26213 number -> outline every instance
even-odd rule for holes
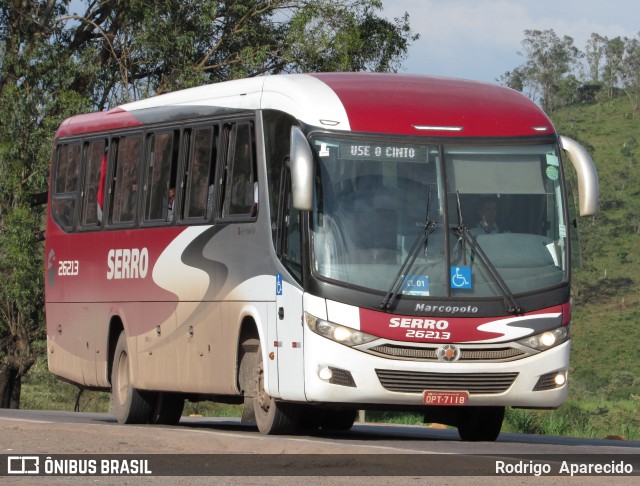
[[[422,339],[447,340],[451,338],[451,333],[447,331],[421,330],[419,329],[412,329],[406,331],[406,337],[412,337]]]
[[[73,276],[78,275],[79,271],[79,260],[59,260],[58,263],[58,276]]]

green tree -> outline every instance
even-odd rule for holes
[[[603,62],[608,41],[608,39],[596,33],[592,33],[590,38],[587,43],[585,54],[590,80],[594,82],[600,82],[603,68]]]
[[[603,67],[603,81],[607,90],[609,98],[613,97],[623,65],[624,49],[624,41],[619,37],[607,41],[604,52],[605,58],[605,63]]]
[[[43,207],[33,207],[33,195],[46,191],[51,136],[61,116],[70,112],[69,104],[78,109],[77,95],[64,89],[69,80],[68,60],[60,56],[51,40],[60,33],[54,27],[54,19],[62,10],[52,2],[22,2],[15,0],[0,5],[0,136],[0,257],[0,275],[2,282],[0,289],[0,407],[18,407],[22,379],[42,350],[41,340],[44,335],[41,236]]]
[[[380,0],[88,0],[73,3],[79,11],[69,11],[69,0],[1,0],[0,9],[0,237],[0,407],[19,407],[21,381],[43,348],[44,331],[42,282],[43,264],[41,233],[45,209],[33,205],[33,195],[47,191],[51,139],[61,121],[72,114],[112,107],[120,103],[171,90],[260,74],[328,70],[397,71],[416,35],[411,32],[408,15],[392,21],[378,15],[382,7]]]
[[[527,77],[526,69],[521,66],[516,68],[512,71],[508,71],[501,76],[497,81],[504,85],[518,91],[524,92],[525,88]]]
[[[411,33],[408,14],[392,22],[376,15],[376,10],[381,7],[381,1],[359,1],[350,5],[337,2],[324,2],[310,3],[302,8],[292,17],[285,44],[289,46],[284,57],[290,61],[282,68],[294,72],[317,71],[355,71],[396,72],[405,56],[410,43],[420,37]]]
[[[63,15],[56,21],[67,25],[64,34],[67,56],[83,60],[84,65],[95,66],[76,79],[73,88],[96,102],[98,109],[171,90],[209,83],[270,73],[345,70],[393,71],[398,68],[411,42],[418,38],[410,30],[408,14],[393,21],[377,16],[382,6],[380,0],[241,0],[230,1],[191,0],[115,0],[108,2],[88,2],[86,12]]]
[[[583,54],[573,45],[573,39],[568,36],[558,37],[553,29],[543,31],[537,30],[525,30],[525,38],[522,43],[526,59],[525,68],[527,84],[534,94],[534,98],[538,97],[544,110],[551,112],[564,104],[561,95],[563,82],[577,64],[578,60]]]
[[[636,38],[625,39],[625,43],[624,58],[620,70],[620,77],[622,88],[632,104],[632,108],[636,111],[640,109],[640,39]]]
[[[578,60],[584,55],[573,45],[573,39],[568,36],[558,37],[553,29],[543,31],[537,30],[524,30],[525,37],[522,42],[523,52],[519,53],[525,57],[526,63],[502,75],[499,81],[508,86],[524,92],[531,98],[539,102],[545,111],[550,112],[575,100],[575,94],[571,93],[570,99],[565,98],[576,85],[578,80],[572,74],[573,69],[578,65]]]

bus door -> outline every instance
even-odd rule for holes
[[[281,184],[279,220],[278,255],[287,271],[276,274],[276,313],[278,378],[280,398],[294,400],[304,400],[303,335],[303,306],[302,302],[303,292],[300,284],[302,275],[301,212],[292,207],[290,173],[287,167],[283,172]]]

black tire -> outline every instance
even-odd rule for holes
[[[307,432],[316,432],[322,425],[322,423],[326,410],[321,408],[309,405],[299,405],[300,409],[300,414],[299,418],[298,429]]]
[[[255,420],[259,430],[262,434],[270,435],[289,434],[293,433],[297,428],[300,412],[299,408],[294,405],[278,401],[267,394],[264,388],[264,367],[261,352],[261,346],[257,347],[257,363],[255,371],[255,386],[253,399]]]
[[[150,403],[149,397],[132,387],[130,379],[130,362],[125,333],[122,331],[118,339],[113,358],[111,378],[112,392],[112,400],[114,413],[118,422],[122,424],[131,424],[148,423],[149,421],[152,409]]]
[[[459,420],[458,427],[459,434],[462,440],[467,441],[495,441],[499,436],[501,429],[505,411],[505,407],[470,407],[465,409]]]
[[[325,411],[325,413],[322,419],[321,426],[323,430],[336,431],[346,431],[351,429],[357,417],[357,410],[340,410],[330,409]]]
[[[150,423],[154,424],[171,425],[175,425],[179,423],[184,407],[185,400],[182,394],[165,392],[160,392],[155,395],[154,404],[150,419]]]

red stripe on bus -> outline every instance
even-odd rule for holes
[[[91,132],[112,130],[139,126],[143,125],[141,121],[130,113],[121,108],[117,107],[108,111],[78,115],[70,118],[64,121],[56,132],[56,139],[63,137],[91,133]]]

